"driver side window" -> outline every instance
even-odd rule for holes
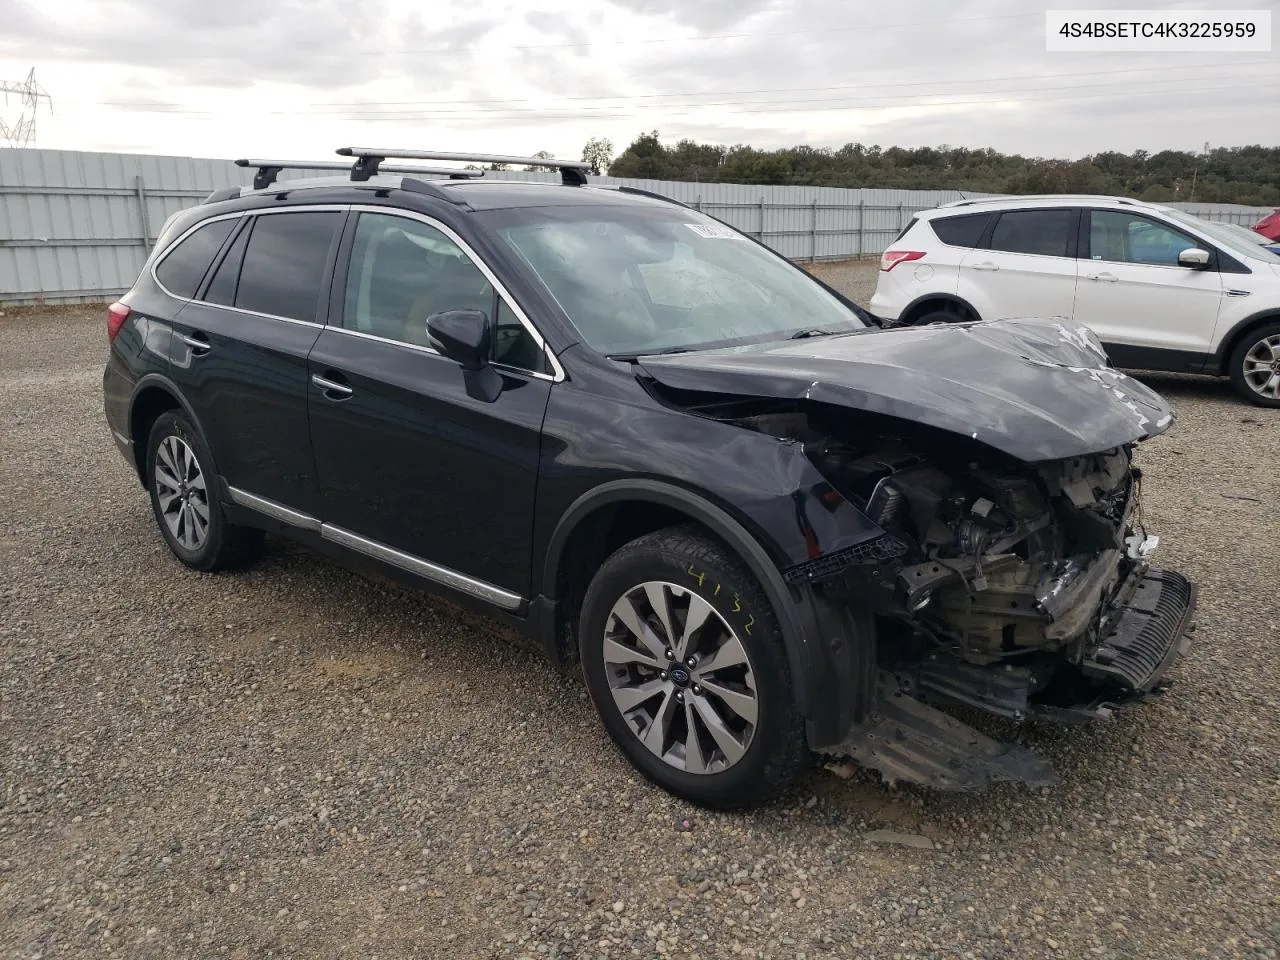
[[[361,213],[356,230],[348,275],[343,323],[346,329],[420,346],[429,346],[425,320],[430,314],[446,310],[478,309],[493,317],[495,292],[485,276],[457,244],[436,228],[416,220],[390,215]]]
[[[362,213],[357,224],[347,281],[343,326],[347,329],[418,346],[430,346],[425,319],[435,312],[463,309],[481,310],[491,319],[493,343],[492,359],[497,363],[545,373],[545,356],[536,341],[462,248],[441,231],[421,221],[387,214]]]
[[[1122,211],[1092,210],[1090,216],[1090,258],[1094,260],[1147,265],[1178,266],[1178,255],[1184,250],[1199,246],[1197,242],[1185,234],[1149,219]]]

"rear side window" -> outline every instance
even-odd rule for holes
[[[1012,211],[1001,213],[994,229],[989,246],[991,250],[1037,255],[1064,257],[1068,256],[1069,241],[1074,221],[1074,211],[1069,209]]]
[[[976,247],[981,239],[992,217],[991,213],[980,213],[941,218],[930,221],[930,226],[941,241],[947,245],[963,247]]]
[[[193,297],[211,263],[237,222],[234,218],[206,223],[198,228],[179,243],[165,256],[156,268],[156,275],[161,285],[173,295],[186,299]]]
[[[256,218],[245,251],[234,302],[235,307],[272,316],[316,322],[328,255],[343,215],[338,211],[262,214]]]

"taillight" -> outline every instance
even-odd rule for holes
[[[880,270],[886,272],[890,271],[898,264],[922,259],[925,255],[925,251],[912,251],[890,250],[883,253],[880,262]]]
[[[115,302],[110,305],[108,309],[107,327],[108,343],[113,342],[132,312],[129,307],[119,302]]]

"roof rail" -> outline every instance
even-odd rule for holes
[[[1103,200],[1115,202],[1124,205],[1144,205],[1145,202],[1123,197],[1100,195],[1060,193],[1054,194],[1000,195],[991,197],[971,198],[948,202],[939,206],[951,208],[989,203],[997,203],[1015,201],[1059,200],[1089,200],[1094,201]]]
[[[342,170],[351,172],[353,180],[367,180],[369,176],[356,176],[359,163],[295,161],[284,161],[242,158],[234,161],[237,166],[258,168],[253,183],[253,189],[262,190],[272,185],[283,170]],[[382,168],[382,172],[436,176],[446,176],[452,179],[471,179],[484,176],[484,172],[457,168],[434,168],[398,166]]]
[[[339,155],[357,158],[353,171],[353,180],[366,179],[379,171],[382,161],[389,158],[400,159],[481,162],[497,164],[519,164],[531,166],[543,166],[559,169],[563,185],[585,186],[587,182],[587,171],[592,169],[591,164],[581,161],[558,160],[554,158],[525,157],[488,154],[355,147],[343,147],[336,151]]]
[[[621,185],[615,188],[619,192],[652,198],[691,209],[690,205],[679,200],[656,192],[629,186]]]

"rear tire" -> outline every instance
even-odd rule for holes
[[[587,689],[609,735],[638,770],[656,785],[695,804],[724,809],[752,806],[778,794],[810,760],[781,635],[772,608],[756,580],[732,552],[694,525],[659,530],[624,545],[604,562],[587,589],[580,620],[579,643]]]
[[[262,530],[233,525],[225,518],[217,496],[216,476],[211,467],[213,460],[206,443],[188,418],[180,411],[167,411],[159,416],[153,425],[147,442],[146,481],[156,521],[161,533],[173,554],[189,568],[208,572],[245,566],[259,557],[263,543]]]
[[[1262,325],[1248,332],[1233,351],[1228,363],[1228,371],[1234,390],[1244,399],[1259,406],[1270,407],[1280,407],[1280,321],[1273,321]]]
[[[936,309],[928,311],[913,322],[912,326],[918,326],[936,323],[951,323],[966,322],[977,319],[958,307],[954,310],[948,309]]]

